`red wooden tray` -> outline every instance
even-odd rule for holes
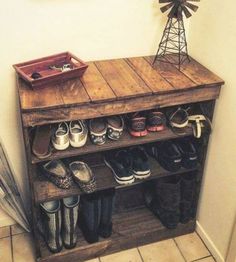
[[[30,84],[32,88],[42,87],[50,83],[60,83],[69,79],[81,77],[86,70],[88,66],[81,60],[72,54],[68,52],[62,53],[46,57],[34,60],[13,65],[13,66],[20,77]],[[55,66],[59,67],[65,64],[70,64],[71,68],[69,71],[59,71],[54,69],[50,69],[50,66]],[[39,73],[42,77],[35,79],[30,76],[35,72]]]

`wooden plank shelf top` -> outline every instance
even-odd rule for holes
[[[106,239],[102,239],[98,242],[93,244],[88,244],[84,238],[81,231],[78,232],[77,246],[73,249],[63,249],[60,253],[54,254],[50,253],[44,241],[40,239],[40,248],[41,258],[37,261],[44,262],[51,262],[58,261],[56,262],[75,261],[83,261],[88,259],[106,255],[117,251],[131,248],[150,243],[150,238],[154,242],[193,232],[195,228],[195,221],[193,220],[185,224],[179,224],[176,229],[170,230],[164,227],[158,219],[145,207],[141,207],[135,210],[130,210],[118,213],[113,215],[113,232],[110,238]]]
[[[106,151],[110,150],[115,149],[139,145],[155,142],[171,139],[179,138],[192,135],[193,133],[191,128],[187,129],[185,134],[178,135],[174,133],[168,127],[166,129],[160,132],[149,132],[147,136],[143,137],[134,137],[129,134],[128,131],[124,131],[120,139],[116,141],[107,139],[105,144],[99,146],[92,143],[89,138],[84,146],[80,148],[74,148],[70,146],[68,149],[61,151],[55,150],[57,149],[52,149],[52,154],[46,158],[40,159],[36,157],[33,153],[31,158],[33,164],[47,161],[55,159],[60,159],[83,155],[98,152]]]
[[[89,66],[83,77],[58,84],[51,84],[43,88],[32,90],[22,79],[18,79],[18,85],[23,124],[25,126],[41,125],[50,122],[57,122],[75,119],[85,119],[110,115],[115,112],[119,114],[126,112],[133,112],[137,110],[137,105],[143,104],[144,109],[149,109],[183,103],[187,101],[188,103],[215,99],[219,97],[220,87],[224,81],[193,59],[182,66],[181,71],[172,65],[164,63],[156,63],[153,68],[152,61],[153,57],[137,57],[135,58],[128,58],[89,62]]]
[[[165,176],[167,176],[184,173],[186,172],[198,170],[198,167],[192,169],[188,169],[182,168],[176,172],[171,172],[164,169],[159,164],[154,158],[150,157],[149,160],[151,171],[151,176],[144,180],[136,179],[134,183],[126,185],[121,185],[116,182],[113,174],[111,170],[104,164],[97,165],[91,168],[96,178],[97,186],[97,191],[99,191],[110,188],[114,188],[118,189],[135,185],[142,183],[144,181],[155,179]],[[34,181],[34,185],[35,203],[39,203],[56,199],[59,199],[73,195],[79,195],[83,194],[79,187],[74,182],[70,189],[61,189],[56,186],[45,178],[42,174],[37,174]]]

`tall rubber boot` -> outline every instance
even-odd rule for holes
[[[101,215],[99,229],[99,235],[104,238],[107,238],[111,236],[112,232],[112,216],[114,204],[115,196],[115,189],[109,189],[107,190],[101,191]]]
[[[181,197],[180,212],[181,210],[180,221],[182,223],[187,223],[192,219],[194,218],[196,209],[195,207],[196,189],[196,173],[189,173],[191,174],[187,174],[182,177],[181,186]]]
[[[63,206],[62,211],[62,238],[65,248],[70,249],[75,247],[76,246],[77,238],[77,227],[78,217],[79,203],[80,197],[78,196],[70,196],[72,197],[63,198],[62,201]]]
[[[60,233],[61,233],[61,215],[60,202],[61,201],[57,200],[55,201],[51,201],[45,202],[39,206],[41,206],[41,210],[43,229],[43,234],[47,245],[50,251],[54,253],[60,252],[62,249],[62,241]]]
[[[100,222],[101,212],[101,201],[99,193],[95,193],[91,194],[83,195],[81,197],[81,205],[79,215],[79,225],[81,230],[82,230],[84,237],[88,243],[94,243],[98,241],[99,239],[98,230]]]

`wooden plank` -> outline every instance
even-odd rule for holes
[[[126,131],[125,130],[122,136],[118,141],[114,141],[107,139],[106,143],[104,145],[98,146],[91,143],[90,139],[87,140],[86,145],[81,148],[76,148],[70,147],[66,150],[60,151],[53,149],[52,148],[52,153],[49,157],[42,159],[37,158],[32,152],[32,154],[31,159],[32,157],[32,162],[33,164],[54,159],[59,159],[66,158],[88,154],[105,151],[117,148],[121,148],[131,146],[144,144],[159,141],[176,138],[181,136],[175,134],[169,129],[167,127],[167,129],[161,132],[150,132],[147,136],[138,138],[132,136]],[[192,130],[190,127],[189,130],[183,136],[193,135],[192,134]]]
[[[50,85],[46,87],[32,90],[31,87],[26,84],[22,79],[18,79],[19,92],[20,96],[20,101],[22,110],[27,110],[38,109],[38,108],[42,109],[52,107],[56,107],[63,106],[64,102],[61,96],[60,92],[60,88],[58,84]]]
[[[36,203],[40,203],[46,201],[63,198],[68,196],[75,195],[79,195],[83,193],[78,186],[74,183],[70,189],[61,189],[56,186],[52,183],[47,180],[43,175],[38,175],[34,182],[34,189],[35,199]],[[97,191],[99,191],[110,188],[122,188],[132,186],[139,184],[143,182],[143,180],[135,180],[135,182],[131,184],[125,185],[121,185],[116,182],[110,169],[104,164],[92,167],[91,168],[96,178],[97,186]],[[182,168],[176,172],[170,172],[164,169],[159,165],[157,161],[151,158],[149,160],[151,172],[151,176],[144,181],[146,181],[159,178],[164,176],[168,176],[183,173],[190,170],[185,170],[187,169]],[[195,168],[190,171],[197,170]]]
[[[60,84],[60,90],[61,96],[64,102],[64,104],[75,105],[75,104],[78,105],[90,103],[91,101],[83,85],[80,80],[81,79],[73,79],[75,80],[70,80]]]
[[[116,96],[113,91],[102,76],[93,62],[86,63],[89,65],[89,66],[87,70],[81,79],[81,81],[83,84],[92,102],[111,101],[116,99]]]
[[[127,60],[130,65],[134,70],[145,82],[153,92],[154,93],[162,93],[171,91],[175,90],[173,86],[162,77],[158,72],[158,70],[156,70],[142,57],[137,57],[135,58],[128,58]]]
[[[197,84],[193,81],[191,80],[181,72],[174,66],[168,63],[167,63],[156,61],[155,65],[153,67],[160,75],[176,89],[187,89],[192,88],[197,86]],[[145,57],[146,61],[148,61],[151,66],[152,64],[152,62],[154,58],[155,57],[151,56],[149,57]]]
[[[186,61],[182,66],[181,64],[181,72],[182,72],[193,81],[199,85],[216,85],[214,84],[223,85],[224,83],[224,81],[219,77],[213,73],[205,67],[192,58],[190,56],[190,62]]]
[[[25,112],[22,117],[24,126],[30,126],[41,125],[49,123],[54,123],[79,119],[87,119],[117,114],[122,114],[161,107],[174,106],[174,105],[198,102],[200,101],[213,100],[219,97],[220,90],[220,86],[209,86],[211,87],[197,88],[192,90],[190,89],[184,90],[180,92],[176,92],[169,94],[150,95],[143,97],[135,97],[131,99],[121,100],[118,101],[116,100],[111,103],[107,103],[89,104],[89,108],[87,105],[83,105],[76,107],[54,109],[42,111],[30,112]]]
[[[144,82],[127,63],[124,59],[118,59],[114,60],[100,61],[94,62],[99,70],[116,95],[118,99],[126,98],[130,97],[147,95],[153,92],[148,87]]]
[[[170,230],[164,227],[158,219],[145,207],[141,207],[134,210],[132,209],[125,212],[115,214],[113,217],[113,231],[112,235],[109,239],[103,240],[93,244],[86,243],[80,230],[76,248],[69,250],[63,249],[60,253],[54,254],[49,252],[43,240],[41,238],[41,249],[42,257],[37,260],[41,262],[54,262],[85,261],[85,260],[105,255],[143,245],[189,233],[193,232],[195,228],[195,219],[185,224],[179,224],[176,229]]]

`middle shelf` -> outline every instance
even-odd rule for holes
[[[95,175],[97,183],[97,191],[98,191],[110,188],[115,188],[117,189],[132,186],[150,180],[172,175],[179,174],[186,172],[198,170],[199,166],[197,168],[189,169],[182,168],[175,172],[171,172],[164,169],[159,164],[154,158],[150,157],[149,161],[150,165],[151,173],[150,177],[144,180],[136,179],[134,183],[126,185],[121,185],[116,182],[114,178],[113,174],[109,168],[104,164],[93,166],[90,167]],[[83,193],[78,186],[74,182],[70,189],[61,189],[56,186],[52,183],[47,180],[47,178],[40,174],[36,174],[36,177],[33,184],[34,188],[35,203],[40,203],[56,199],[59,199],[73,195],[79,195]]]

